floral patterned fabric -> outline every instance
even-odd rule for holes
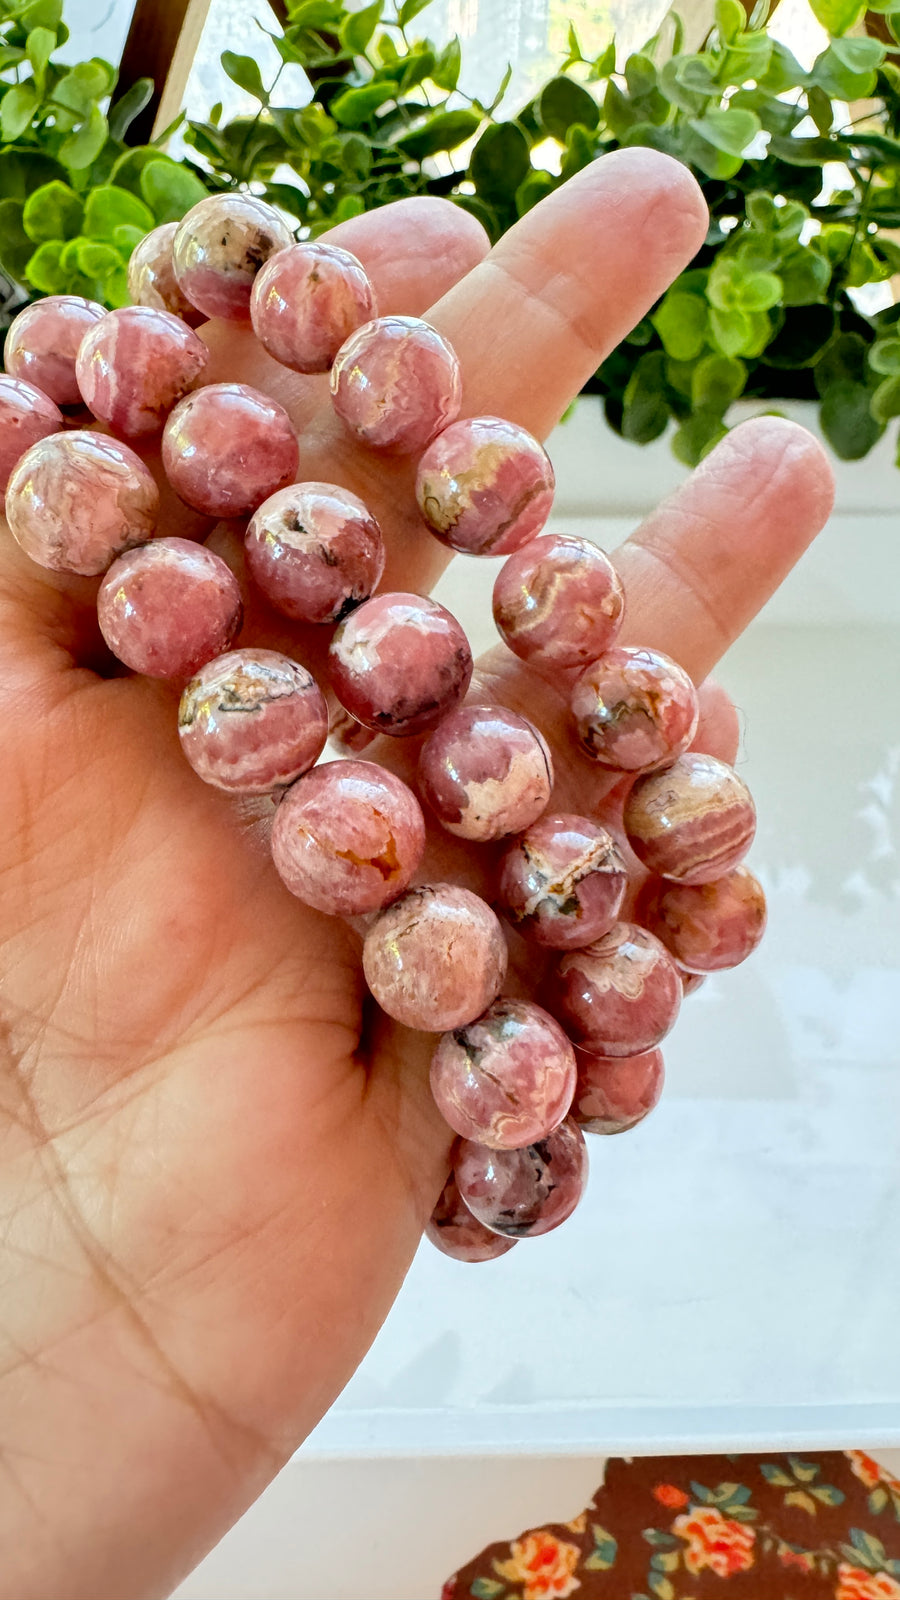
[[[512,1542],[493,1544],[446,1582],[441,1600],[644,1600],[900,1600],[900,1483],[862,1451],[816,1455],[713,1456],[609,1461],[604,1483],[586,1510],[570,1523],[529,1530]]]

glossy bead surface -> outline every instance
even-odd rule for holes
[[[425,742],[419,760],[419,785],[421,794],[448,832],[481,843],[520,831],[536,819],[547,807],[554,782],[551,753],[540,731],[524,717],[501,706],[464,706],[451,712]]]
[[[590,756],[604,766],[623,771],[650,771],[672,762],[692,743],[700,714],[697,693],[689,676],[669,656],[645,647],[613,647],[585,670],[574,686],[570,703],[581,745]]]
[[[208,348],[184,321],[170,313],[142,306],[132,306],[113,310],[91,327],[81,344],[76,363],[76,374],[83,399],[96,418],[107,423],[115,434],[137,437],[161,432],[170,409],[198,382],[208,362]]]
[[[0,375],[0,492],[5,492],[14,468],[26,451],[43,439],[60,431],[64,425],[64,419],[57,405],[31,383],[14,377]]]
[[[472,1215],[460,1196],[455,1177],[451,1172],[424,1232],[430,1242],[446,1255],[461,1262],[474,1263],[497,1259],[515,1247],[517,1241],[490,1231]]]
[[[592,541],[560,534],[546,534],[530,541],[507,559],[496,578],[493,591],[493,617],[503,640],[518,657],[539,667],[567,669],[587,665],[612,646],[621,626],[625,602],[622,584],[609,558]]]
[[[245,193],[210,195],[189,210],[178,225],[173,242],[173,264],[178,285],[190,303],[207,316],[240,321],[249,321],[251,293],[256,275],[271,255],[293,243],[292,233],[277,211],[265,202]]]
[[[546,948],[573,949],[593,943],[610,929],[618,917],[627,885],[626,866],[611,834],[594,820],[570,813],[554,813],[541,817],[507,850],[500,867],[499,898],[506,914],[520,932]]]
[[[294,784],[283,798],[274,819],[271,846],[276,869],[290,891],[313,908],[333,915],[356,916],[379,910],[406,890],[422,858],[425,845],[425,824],[416,796],[398,777],[372,762],[343,760],[317,766]]]
[[[458,414],[462,396],[462,383],[457,356],[445,339],[431,325],[415,317],[389,316],[369,321],[352,334],[337,354],[331,372],[331,391],[335,411],[354,436],[372,448],[397,455],[420,451]]]
[[[472,654],[463,628],[440,603],[410,593],[386,593],[375,596],[353,612],[336,629],[329,649],[329,671],[334,690],[345,709],[362,724],[380,733],[401,737],[421,733],[436,725],[464,696],[472,674]]]
[[[13,535],[32,560],[49,569],[87,575],[101,574],[120,553],[145,542],[153,535],[159,508],[159,493],[152,475],[134,451],[124,444],[95,432],[75,431],[53,434],[34,445],[14,468],[7,488],[6,515]]]
[[[443,1035],[431,1060],[430,1081],[435,1102],[450,1127],[465,1138],[499,1149],[519,1148],[548,1136],[566,1116],[575,1090],[575,1051],[561,1028],[544,1010],[528,1001],[502,996],[471,1024]]]
[[[204,314],[191,303],[181,289],[175,276],[173,246],[178,223],[174,221],[155,227],[136,245],[129,259],[127,274],[128,293],[133,304],[171,313],[179,317],[193,328],[205,320]]]
[[[756,814],[750,791],[731,766],[712,756],[688,751],[664,771],[643,776],[636,781],[625,804],[624,821],[628,840],[641,862],[654,874],[688,884],[711,882],[726,875],[745,855],[755,834]]]
[[[3,356],[5,369],[11,377],[27,380],[58,406],[67,407],[81,405],[81,395],[76,376],[75,365],[79,347],[85,335],[96,322],[106,315],[106,309],[97,302],[77,296],[50,295],[26,307],[13,319],[6,336]]]
[[[450,548],[464,553],[497,556],[518,550],[541,531],[552,507],[555,479],[549,457],[535,438],[516,424],[494,417],[479,417],[456,422],[439,434],[422,456],[417,472],[416,495],[422,515],[434,534]]]
[[[372,995],[387,1014],[408,1027],[428,1032],[443,1032],[465,1026],[481,1014],[498,995],[506,973],[508,955],[502,928],[491,908],[475,894],[449,883],[416,887],[378,917],[366,936],[363,952],[364,973]]]
[[[229,648],[240,626],[242,614],[240,590],[228,566],[216,554],[191,541],[174,537],[160,539],[124,554],[111,566],[99,589],[97,604],[101,633],[112,652],[133,671],[153,678],[180,678],[194,675],[203,665]]]
[[[278,652],[260,649],[240,649],[210,660],[186,686],[179,706],[178,729],[184,754],[198,775],[210,785],[229,792],[260,795],[289,784],[311,767],[322,752],[328,733],[327,702],[307,668]]]
[[[383,573],[385,554],[380,527],[361,500],[346,489],[327,483],[303,482],[278,491],[261,505],[246,528],[245,545],[249,574],[274,607],[293,619],[318,624],[338,621],[371,595]]]
[[[575,1043],[601,1056],[631,1056],[651,1050],[662,1041],[675,1022],[682,997],[682,983],[674,962],[659,940],[636,924],[619,922],[606,935],[588,947],[566,954],[548,980],[546,998],[549,1007]]]
[[[255,334],[270,355],[288,368],[304,373],[317,373],[329,370],[341,346],[358,327],[375,316],[374,291],[360,261],[348,251],[321,241],[307,241],[290,245],[268,259],[255,280],[249,309]]]
[[[756,948],[763,936],[766,924],[766,899],[761,884],[747,867],[741,865],[720,879],[704,884],[681,884],[652,878],[642,887],[635,908],[635,918],[660,939],[680,966],[688,971],[702,973],[733,968],[745,960]]]
[[[603,1135],[610,1135],[628,1131],[642,1121],[657,1104],[663,1091],[665,1075],[662,1052],[658,1048],[639,1055],[621,1058],[605,1058],[580,1051],[577,1055],[577,1086],[571,1116],[585,1132]]]
[[[249,386],[237,383],[208,385],[187,396],[173,409],[163,432],[162,457],[166,474],[178,496],[193,508],[213,517],[234,518],[254,512],[264,500],[295,479],[299,457],[297,440],[288,414],[278,403]]]
[[[557,1227],[572,1214],[584,1193],[588,1176],[588,1155],[582,1132],[570,1118],[545,1139],[519,1150],[495,1150],[478,1143],[463,1140],[457,1154],[454,1171],[460,1195],[475,1217],[492,1231],[514,1239],[540,1236]]]

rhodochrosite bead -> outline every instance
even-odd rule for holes
[[[43,438],[22,457],[10,476],[6,499],[6,514],[13,536],[32,559],[44,567],[90,576],[103,572],[118,554],[151,538],[159,509],[159,493],[154,479],[139,457],[125,444],[94,432],[72,431]]]
[[[425,824],[416,796],[399,778],[372,762],[344,760],[317,766],[298,781],[283,798],[274,819],[271,846],[275,866],[290,891],[315,909],[335,915],[355,916],[379,910],[406,890],[421,860],[425,845]]]
[[[324,748],[328,732],[327,704],[312,675],[302,665],[273,650],[242,649],[211,659],[185,688],[179,707],[178,726],[183,752],[198,775],[213,786],[231,792],[260,795],[292,782],[314,764]]]
[[[740,866],[721,878],[708,883],[694,884],[675,883],[652,879],[641,889],[635,909],[635,916],[660,939],[680,966],[689,971],[703,973],[736,967],[753,952],[762,938],[766,923],[766,900],[761,884],[748,868]]]
[[[260,506],[248,526],[245,539],[248,568],[257,585],[275,608],[293,619],[319,624],[338,621],[371,595],[381,577],[386,556],[379,526],[362,501],[349,491],[331,484],[311,482],[293,485],[274,494]]]
[[[604,552],[588,540],[559,534],[546,534],[532,540],[508,558],[496,578],[493,593],[493,615],[499,633],[517,656],[541,668],[575,668],[592,662],[614,643],[624,614],[624,591],[616,570]]]
[[[419,761],[419,785],[421,793],[446,829],[459,837],[482,842],[520,831],[539,816],[548,804],[553,784],[552,756],[542,734],[527,719],[503,707],[465,705],[448,714],[424,744]]]
[[[472,1263],[496,1259],[515,1247],[517,1241],[492,1232],[475,1218],[461,1198],[455,1177],[451,1172],[425,1230],[427,1237],[443,1253],[461,1262]]]
[[[489,906],[475,894],[449,883],[416,887],[379,915],[366,936],[363,952],[364,975],[374,997],[386,1013],[409,1028],[430,1032],[442,1032],[464,1026],[482,1013],[498,995],[506,973],[508,954],[501,926]]]
[[[690,744],[696,732],[700,706],[691,678],[670,657],[649,648],[613,647],[586,669],[572,690],[571,705],[581,743],[586,752],[604,766],[627,771],[649,771],[673,761]]]
[[[251,291],[258,272],[271,255],[292,243],[292,233],[277,211],[263,201],[245,193],[212,195],[189,209],[176,229],[173,244],[173,262],[177,282],[189,302],[208,316],[243,321],[249,320]]]
[[[564,1119],[574,1095],[576,1075],[575,1052],[561,1028],[545,1011],[528,1001],[504,997],[494,1002],[481,1016],[457,1031],[444,1034],[431,1061],[430,1078],[434,1101],[451,1128],[463,1137],[497,1149],[519,1148],[545,1138]]]
[[[334,690],[345,709],[366,727],[393,736],[416,735],[434,726],[465,694],[472,674],[472,654],[463,628],[440,603],[409,593],[384,593],[365,602],[340,624],[334,633],[329,652],[329,671]]]
[[[727,874],[741,860],[752,842],[756,825],[755,807],[748,788],[732,768],[713,756],[689,752],[664,771],[643,776],[636,781],[625,804],[624,821],[628,840],[641,862],[654,874],[689,884],[710,882]]]
[[[572,949],[591,944],[609,930],[618,917],[627,885],[627,868],[611,835],[602,826],[587,818],[567,812],[542,816],[507,850],[500,867],[499,899],[507,916],[524,935],[549,948]]]
[[[81,395],[75,372],[76,357],[83,338],[93,325],[106,315],[105,307],[95,302],[78,296],[52,295],[27,306],[11,322],[4,345],[4,366],[11,377],[26,379],[57,405],[64,407],[80,405]]]
[[[541,445],[525,429],[497,417],[479,417],[456,422],[439,434],[420,459],[416,482],[416,495],[423,517],[437,537],[452,549],[475,555],[499,555],[516,551],[541,531],[552,506],[555,481],[552,465]]]
[[[356,329],[375,315],[374,291],[360,261],[348,251],[323,242],[308,241],[291,245],[270,258],[255,280],[249,307],[254,331],[266,350],[280,363],[301,373],[317,373],[329,370],[341,346]]]
[[[643,1120],[659,1101],[664,1085],[664,1065],[662,1053],[658,1048],[639,1055],[621,1058],[606,1058],[579,1051],[577,1057],[577,1084],[571,1115],[584,1131],[596,1134],[610,1135],[629,1130]]]
[[[299,457],[297,441],[289,416],[278,403],[249,386],[237,383],[208,385],[185,397],[171,412],[163,434],[162,456],[165,473],[179,497],[193,508],[213,517],[230,518],[250,514],[267,498],[295,478]]]
[[[242,613],[241,598],[236,579],[222,559],[202,546],[182,538],[161,538],[121,556],[110,568],[99,589],[97,604],[100,629],[111,651],[133,671],[155,678],[189,677],[208,661],[227,650],[240,626]]]
[[[335,411],[354,435],[372,448],[400,455],[421,450],[444,427],[457,416],[461,403],[462,385],[458,360],[451,346],[432,326],[416,317],[390,316],[369,321],[352,334],[337,354],[331,371],[331,390]]]
[[[171,222],[160,225],[149,232],[136,246],[129,259],[127,277],[128,292],[132,303],[171,313],[181,318],[191,326],[196,326],[205,320],[204,315],[184,295],[175,276],[173,248],[178,222]]]
[[[91,327],[80,345],[75,369],[81,393],[90,410],[117,434],[134,437],[160,432],[171,408],[200,378],[208,362],[208,349],[184,321],[171,313],[142,306],[132,306],[113,310]]]
[[[599,1055],[619,1057],[639,1054],[658,1046],[676,1020],[682,996],[682,981],[673,960],[657,937],[632,923],[618,923],[601,939],[586,948],[567,953],[547,981],[547,1003],[575,1043]]]
[[[0,491],[5,491],[13,469],[24,453],[39,441],[58,432],[65,423],[58,406],[31,383],[12,377],[0,375]]]
[[[570,1118],[544,1139],[518,1150],[495,1150],[478,1143],[463,1140],[457,1154],[454,1171],[460,1195],[476,1219],[492,1231],[513,1239],[543,1235],[561,1224],[572,1214],[584,1193],[588,1175],[588,1156],[582,1132]]]

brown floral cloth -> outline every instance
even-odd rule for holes
[[[587,1509],[571,1522],[529,1530],[512,1542],[493,1544],[446,1582],[441,1600],[634,1600],[900,1600],[900,1483],[862,1451],[806,1455],[672,1457],[609,1461],[604,1482]]]

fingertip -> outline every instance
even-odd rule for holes
[[[448,200],[429,196],[410,196],[342,223],[322,236],[359,256],[375,286],[380,314],[422,312],[476,266],[489,252],[490,242],[482,225],[470,212]]]
[[[671,262],[672,276],[687,265],[704,243],[709,224],[709,211],[701,189],[688,167],[674,157],[646,146],[629,146],[609,153],[594,164],[604,182],[621,184],[623,196],[631,207],[636,197],[644,210],[643,227],[652,237],[654,251]],[[571,181],[576,184],[584,173]]]
[[[727,450],[744,459],[751,470],[758,471],[762,464],[770,480],[770,490],[776,493],[789,486],[792,496],[797,496],[811,522],[820,527],[827,519],[834,505],[835,483],[832,462],[824,445],[804,426],[784,416],[765,414],[747,420],[733,427],[714,453]]]

